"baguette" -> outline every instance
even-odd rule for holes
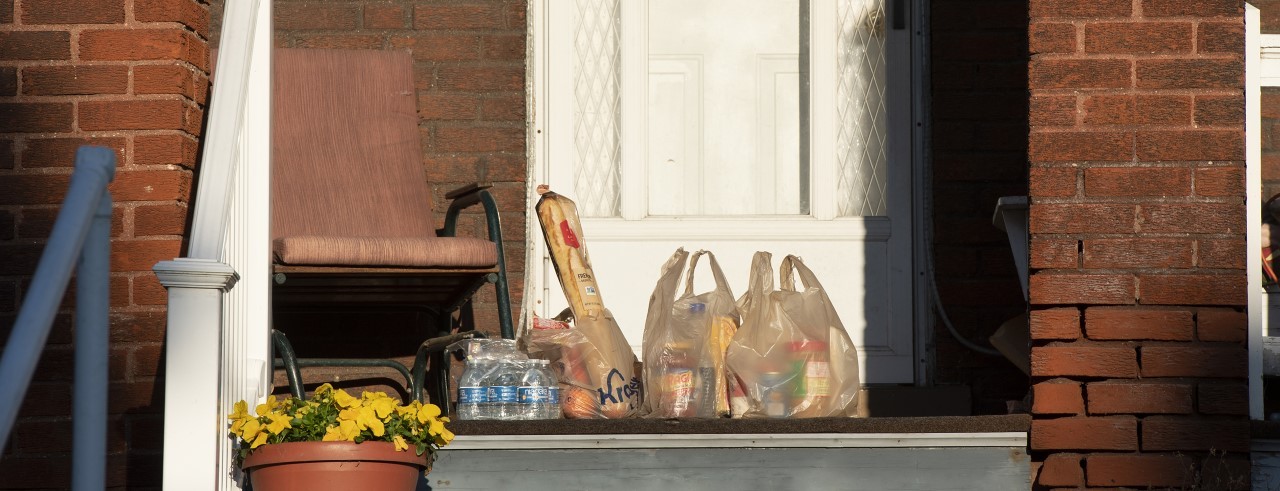
[[[576,318],[594,318],[600,315],[604,309],[598,286],[585,249],[581,243],[582,232],[574,202],[570,199],[550,191],[544,186],[539,186],[538,190],[541,196],[535,208],[547,243],[551,253],[553,265],[559,277],[566,299]]]

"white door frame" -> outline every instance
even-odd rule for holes
[[[909,173],[910,196],[890,196],[890,210],[910,209],[893,215],[908,221],[905,227],[895,226],[893,232],[912,235],[911,299],[892,299],[903,315],[911,316],[915,356],[914,379],[917,385],[929,385],[933,365],[927,349],[932,343],[933,322],[922,258],[932,249],[922,241],[931,219],[923,206],[927,182],[924,126],[927,116],[926,54],[927,22],[923,0],[886,0],[886,33],[911,37],[909,67],[888,67],[892,70],[910,70],[911,90],[898,93],[909,99],[897,107],[911,107],[909,114],[890,113],[889,118],[910,117],[910,137],[890,135],[890,144],[906,146],[898,155],[910,155],[910,168],[896,170]],[[547,133],[572,133],[570,118],[558,117],[545,101],[569,97],[553,95],[553,91],[573,91],[573,75],[548,69],[552,53],[572,45],[572,30],[552,28],[548,7],[556,0],[531,0],[529,6],[529,137],[528,196],[530,204],[537,199],[532,190],[538,183],[546,183],[551,175],[550,163],[566,159],[547,139]],[[537,231],[537,220],[531,212],[526,222],[529,251],[526,264],[525,305],[545,315],[539,301],[557,288],[555,275],[543,272],[547,250]],[[645,107],[634,99],[622,98],[621,166],[624,173],[644,169]],[[810,121],[834,121],[835,63],[810,63]],[[809,140],[810,152],[811,175],[825,169],[834,169],[835,124],[811,124]],[[621,1],[623,43],[643,43],[647,31],[642,13],[644,2]],[[811,24],[810,59],[834,60],[835,30]],[[635,227],[624,221],[643,218],[647,195],[621,189],[623,215],[617,227]],[[647,60],[638,50],[622,51],[621,80],[645,80]],[[835,3],[828,0],[810,0],[811,22],[834,23]],[[816,179],[811,186],[811,204],[834,203],[835,184]],[[850,233],[867,238],[890,233],[887,223],[881,228],[873,218]],[[766,220],[744,221],[741,227],[723,233],[753,234],[752,227],[776,232],[777,228]],[[792,231],[799,236],[829,234],[830,229],[800,225]],[[834,219],[835,207],[811,206],[814,219]],[[596,226],[593,235],[610,235],[609,226]],[[663,234],[660,224],[652,232]]]

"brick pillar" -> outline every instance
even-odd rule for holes
[[[1037,484],[1046,487],[1111,486],[1199,488],[1226,483],[1225,489],[1248,488],[1248,436],[1245,331],[1243,68],[1243,3],[1224,0],[1032,0],[1030,4],[1030,88],[1031,308],[1033,391],[1031,450],[1044,463]]]
[[[159,487],[160,474],[163,383],[160,372],[167,295],[150,270],[156,262],[180,256],[207,90],[208,6],[195,0],[114,0],[83,2],[67,0],[3,0],[0,4],[0,259],[0,332],[5,338],[64,194],[77,145],[100,144],[116,150],[119,168],[110,190],[114,198],[111,267],[111,335],[108,487]],[[70,296],[60,314],[0,468],[6,489],[51,488],[69,486],[71,433],[72,305]]]

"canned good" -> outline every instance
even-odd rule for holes
[[[791,367],[794,378],[793,390],[791,394],[791,406],[797,415],[811,410],[816,412],[804,415],[811,416],[818,415],[830,394],[830,371],[828,359],[827,344],[821,341],[805,340],[791,343],[788,349],[792,360]]]

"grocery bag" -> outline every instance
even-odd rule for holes
[[[587,254],[575,205],[572,200],[540,187],[541,197],[535,207],[553,263],[569,306],[558,318],[564,321],[563,328],[547,328],[548,324],[535,322],[532,328],[522,329],[521,343],[531,356],[549,360],[561,386],[561,405],[565,417],[582,419],[617,418],[633,416],[640,410],[643,399],[641,381],[635,369],[636,358],[613,315],[603,304]]]
[[[724,417],[730,415],[728,382],[724,357],[727,346],[738,326],[738,315],[733,295],[713,254],[704,250],[697,251],[690,260],[688,253],[680,247],[662,267],[660,277],[650,298],[642,345],[644,354],[643,385],[648,388],[642,413],[647,417],[664,418],[703,417]],[[707,257],[716,286],[710,291],[697,295],[693,293],[694,275],[699,259]],[[682,274],[685,278],[683,292],[679,292]]]
[[[855,416],[860,385],[857,352],[824,290],[811,270],[796,256],[786,255],[781,264],[781,290],[774,289],[771,253],[758,251],[753,258],[748,290],[737,302],[743,323],[731,341],[726,356],[729,370],[743,385],[747,400],[746,417],[796,417]],[[796,290],[795,278],[798,274],[803,289]]]

